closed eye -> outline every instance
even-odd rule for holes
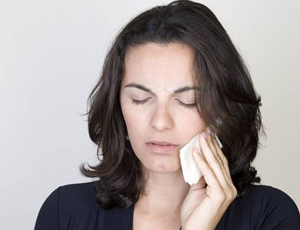
[[[180,105],[186,108],[192,108],[196,106],[196,103],[191,104],[187,104],[183,103],[177,99],[176,99]],[[138,100],[132,99],[132,101],[133,103],[138,105],[146,103],[150,98],[150,97],[144,100]]]
[[[177,100],[179,104],[187,108],[191,108],[196,107],[196,103],[188,104],[182,103],[181,101]]]

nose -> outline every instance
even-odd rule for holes
[[[151,127],[160,132],[171,129],[174,127],[174,118],[172,114],[168,104],[158,104],[154,110],[154,111],[151,118]]]

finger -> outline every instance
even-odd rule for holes
[[[236,197],[237,195],[237,190],[233,184],[231,178],[229,174],[229,179],[224,167],[222,167],[223,173],[223,178],[224,176],[227,183],[223,187],[221,186],[222,191],[220,192],[223,192],[225,199],[231,203]],[[202,150],[200,147],[200,152],[197,151],[197,148],[195,148],[195,152],[198,153],[205,163],[210,167],[204,157],[203,152],[202,154]],[[204,176],[198,181],[199,185],[198,184],[196,185],[200,186],[200,182],[202,181],[202,183],[201,184],[205,183]],[[203,185],[201,185],[201,189],[202,187],[203,189]],[[199,188],[198,187],[196,188],[195,186],[195,189]],[[216,177],[215,173],[214,176]],[[216,144],[218,144],[217,141]],[[206,185],[208,185],[207,182]],[[199,165],[198,167],[200,167]],[[195,160],[195,157],[194,158]]]
[[[223,174],[227,183],[231,183],[231,180],[229,180],[226,169],[224,168],[224,164],[221,158],[220,157],[217,149],[219,148],[218,143],[216,143],[215,139],[214,134],[212,134],[211,130],[209,127],[205,130],[206,138],[207,142],[214,155],[214,156],[219,163]]]
[[[218,157],[220,160],[220,161],[225,169],[228,175],[230,176],[230,171],[227,158],[226,157],[223,152],[218,145],[217,141],[215,137],[213,137],[212,140],[213,144],[214,143],[216,150],[216,155],[218,155]]]
[[[209,133],[205,133],[207,134],[204,136],[204,133],[201,134],[203,135],[199,135],[200,143],[202,152],[206,160],[212,169],[216,170],[215,174],[216,173],[223,172],[222,168],[223,166],[221,162],[217,158],[217,154],[218,156],[217,150],[215,150],[215,154],[212,148],[215,149],[217,148],[213,145],[212,138]],[[206,139],[205,137],[206,136]],[[218,171],[220,172],[217,172]]]
[[[223,166],[223,165],[219,163],[217,159],[216,159],[209,146],[208,143],[207,138],[206,140],[203,134],[202,134],[200,138],[200,143],[202,148],[202,152],[206,160],[216,176],[217,179],[222,188],[222,189],[226,195],[232,196],[232,189],[230,185],[229,186],[230,180],[229,182],[227,178],[226,180],[226,171]]]
[[[223,192],[223,190],[216,177],[216,176],[213,171],[208,164],[203,155],[200,154],[197,150],[197,148],[195,147],[192,152],[193,160],[194,158],[195,162],[203,175],[205,181],[207,185],[208,188],[209,186],[212,190],[209,191]],[[203,152],[201,153],[203,154]],[[209,195],[211,195],[210,193]]]
[[[213,141],[213,137],[212,137],[210,128],[208,127],[205,131],[206,137],[208,144],[212,151],[215,157],[221,165],[221,163],[222,163],[220,158],[217,152],[216,146],[215,145]]]
[[[232,181],[227,177],[230,176],[230,172],[228,176],[228,172],[225,166],[225,162],[223,160],[220,156],[220,152],[222,152],[215,138],[214,133],[212,133],[210,128],[206,129],[206,138],[208,143],[210,147],[213,151],[215,157],[219,163],[221,167],[221,169],[224,175],[227,182],[229,183]]]
[[[216,148],[217,152],[217,154],[219,157],[221,159],[223,172],[227,181],[229,186],[230,186],[232,197],[229,198],[234,199],[236,197],[237,193],[237,191],[233,183],[230,172],[227,158],[226,157],[223,152],[219,146],[217,141],[215,137],[213,137],[212,140]]]
[[[226,181],[229,186],[231,191],[229,192],[233,193],[234,191],[232,185],[233,184],[228,167],[224,161],[220,156],[221,152],[223,154],[222,150],[220,149],[216,140],[215,137],[213,137],[211,138],[214,145],[216,149],[216,154],[218,157],[221,167],[222,171]]]

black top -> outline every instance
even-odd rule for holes
[[[99,207],[95,200],[96,192],[94,188],[94,182],[74,184],[61,186],[52,192],[43,204],[38,214],[35,226],[35,230],[132,230],[134,204],[126,209],[114,208],[109,210],[105,210]],[[222,217],[215,230],[300,230],[300,216],[298,208],[292,199],[284,192],[276,188],[265,185],[253,185],[253,188],[247,196],[235,199],[230,205]]]

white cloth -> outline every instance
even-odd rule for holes
[[[193,148],[196,147],[200,150],[199,135],[201,134],[197,134],[196,136],[192,138],[192,140],[180,149],[180,157],[181,165],[185,182],[191,184],[189,185],[196,184],[197,184],[199,180],[203,175],[196,164],[193,158],[192,153]],[[215,136],[220,148],[223,148],[222,144],[218,138],[217,135],[213,134]]]

